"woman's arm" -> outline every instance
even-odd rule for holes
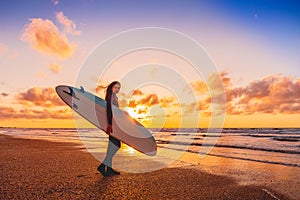
[[[113,118],[112,109],[112,102],[111,104],[112,98],[112,94],[108,94],[107,99],[107,118],[108,124],[107,128],[106,133],[109,134],[112,132],[112,116]]]
[[[109,94],[107,98],[107,116],[108,124],[111,125],[112,125],[112,102],[111,104],[112,98],[112,94]]]

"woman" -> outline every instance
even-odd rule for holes
[[[106,132],[109,136],[109,142],[108,144],[106,156],[102,163],[98,166],[97,170],[105,177],[109,176],[110,175],[118,175],[121,174],[113,169],[112,168],[112,159],[113,157],[119,149],[121,145],[120,141],[109,134],[113,132],[112,125],[112,120],[113,116],[112,111],[112,104],[118,107],[119,107],[118,100],[116,94],[119,92],[121,85],[118,81],[113,81],[115,82],[110,83],[106,90],[106,94],[105,99],[107,102],[107,115],[108,125],[106,131]]]

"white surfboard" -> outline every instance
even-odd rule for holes
[[[112,125],[113,131],[111,135],[116,138],[137,150],[147,155],[152,156],[156,155],[157,149],[156,141],[148,129],[147,129],[137,121],[129,116],[127,113],[121,110],[117,106],[112,105],[112,110],[113,116]],[[56,87],[56,91],[60,98],[75,111],[87,120],[103,131],[105,131],[107,126],[106,101],[88,92],[84,91],[83,87],[79,88],[69,86],[61,85]]]

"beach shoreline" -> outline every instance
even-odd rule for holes
[[[110,199],[115,198],[130,199],[135,198],[140,199],[144,198],[149,199],[174,199],[178,198],[193,199],[295,199],[297,198],[292,196],[293,191],[289,192],[281,193],[275,188],[266,186],[259,183],[240,183],[228,175],[219,173],[216,175],[208,172],[203,164],[193,165],[182,167],[178,167],[175,163],[170,167],[151,172],[143,173],[128,173],[124,172],[119,176],[115,176],[104,178],[98,173],[96,169],[99,164],[98,160],[87,152],[82,151],[82,147],[68,142],[53,142],[41,140],[23,139],[0,134],[1,152],[0,162],[2,178],[0,182],[1,186],[1,199],[31,199],[35,198],[50,199]],[[189,159],[184,155],[181,160]]]

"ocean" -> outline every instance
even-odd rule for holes
[[[246,160],[256,162],[288,166],[300,167],[300,128],[242,128],[206,129],[197,128],[189,129],[177,129],[165,128],[163,129],[150,129],[156,140],[159,150],[171,149],[178,152],[189,152],[193,154],[198,154],[203,156],[208,155],[216,157],[230,158],[237,160]],[[0,134],[31,139],[38,139],[62,142],[71,142],[80,145],[82,142],[89,152],[105,152],[108,139],[107,135],[102,131],[94,128],[86,129],[70,129],[66,128],[62,129],[52,128],[0,128]],[[135,150],[128,148],[123,148],[124,154],[132,154]],[[203,146],[213,151],[207,151],[203,152]]]

